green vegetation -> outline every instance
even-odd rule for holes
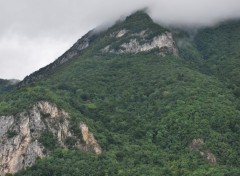
[[[12,81],[17,81],[15,80],[8,80],[0,79],[0,95],[4,93],[8,92],[14,89],[14,83],[13,85]]]
[[[15,131],[8,131],[7,133],[7,137],[10,138],[15,137],[13,136],[17,135],[17,132]]]
[[[40,137],[39,142],[45,146],[46,148],[52,150],[56,148],[57,146],[57,142],[52,133],[50,132],[43,132]]]
[[[183,175],[192,176],[209,175],[213,176],[240,175],[240,143],[239,139],[240,129],[239,82],[240,46],[240,22],[229,23],[210,29],[201,30],[193,40],[182,32],[174,34],[179,48],[179,57],[169,55],[165,57],[158,56],[152,52],[148,52],[137,54],[102,54],[100,49],[112,42],[111,33],[125,28],[133,33],[147,29],[153,31],[153,34],[161,33],[166,30],[152,22],[147,15],[139,12],[124,21],[120,22],[105,32],[101,33],[94,43],[78,58],[74,59],[58,68],[48,77],[40,81],[2,96],[0,100],[0,114],[14,114],[27,108],[35,102],[41,100],[46,100],[56,104],[70,114],[72,130],[80,137],[82,136],[75,125],[77,121],[83,121],[89,126],[104,152],[99,156],[85,153],[72,149],[58,149],[52,135],[45,134],[41,137],[41,141],[45,146],[50,148],[54,152],[50,156],[38,161],[34,166],[16,174],[29,176],[42,175],[120,175],[159,175],[174,176]],[[205,142],[205,148],[212,152],[217,158],[217,165],[212,165],[196,151],[189,150],[188,146],[195,138],[202,138]],[[70,146],[74,143],[69,137],[68,142]],[[121,42],[128,39],[123,38]]]

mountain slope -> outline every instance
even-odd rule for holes
[[[71,131],[69,127],[69,116],[66,112],[61,109],[50,103],[41,101],[36,103],[31,109],[20,113],[14,116],[4,116],[0,118],[1,131],[0,136],[0,166],[1,164],[0,172],[2,176],[5,173],[14,173],[24,168],[32,166],[35,162],[37,158],[42,158],[49,154],[51,150],[57,147],[62,147],[66,148],[72,146],[74,146],[82,151],[88,152],[92,152],[96,154],[101,154],[101,149],[98,144],[93,135],[88,129],[85,123],[80,123],[78,128],[82,134],[82,138],[80,138],[73,133]]]
[[[97,35],[94,31],[90,31],[80,39],[66,52],[56,60],[52,63],[43,68],[42,68],[28,76],[24,78],[24,80],[19,83],[17,87],[21,87],[35,82],[45,77],[46,77],[53,72],[58,67],[59,67],[66,62],[67,62],[72,59],[77,55],[80,55],[82,51],[91,45],[92,41],[93,43],[97,36]]]
[[[240,34],[239,30],[240,28],[240,20],[236,21],[232,21],[226,22],[222,24],[211,28],[207,28],[199,30],[195,37],[191,40],[185,40],[180,39],[180,46],[183,50],[183,56],[186,60],[191,61],[193,67],[197,67],[202,73],[210,75],[214,75],[222,81],[229,83],[229,88],[233,89],[237,93],[235,93],[238,97],[240,94],[238,94],[239,90],[240,83],[238,79],[240,75],[239,64],[240,52],[239,48]],[[188,55],[191,54],[188,49],[192,49],[192,55]]]
[[[240,113],[237,105],[238,100],[226,83],[213,73],[202,70],[205,57],[203,57],[204,52],[198,45],[200,38],[204,44],[204,37],[200,37],[204,32],[198,34],[197,38],[193,40],[175,33],[154,23],[148,15],[142,12],[137,12],[100,34],[92,43],[73,58],[56,68],[51,72],[46,72],[46,67],[40,80],[27,84],[19,89],[3,96],[0,102],[0,111],[2,115],[18,113],[41,100],[52,102],[69,113],[71,120],[71,129],[77,134],[77,124],[81,121],[88,125],[103,150],[102,155],[98,156],[91,154],[84,153],[76,149],[54,149],[50,156],[38,161],[33,167],[15,174],[18,175],[164,175],[239,175],[240,153],[239,147]],[[239,42],[239,38],[232,38],[233,42]],[[183,41],[187,41],[187,45],[179,45]]]
[[[6,92],[11,91],[14,87],[19,81],[20,80],[13,80],[15,79],[11,80],[0,79],[0,94],[2,94]]]

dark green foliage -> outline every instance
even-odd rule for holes
[[[47,147],[45,148],[52,150],[56,148],[57,147],[57,143],[56,139],[51,132],[43,132],[40,137],[39,142],[45,146],[43,147]]]
[[[71,137],[67,137],[65,142],[69,147],[73,147],[76,143],[77,142],[75,138]]]
[[[165,57],[157,56],[154,51],[137,54],[104,54],[100,52],[102,48],[115,40],[108,36],[112,33],[122,29],[126,29],[133,33],[148,29],[152,36],[165,32],[165,29],[153,23],[146,14],[139,12],[127,18],[125,22],[120,22],[105,32],[101,33],[94,43],[79,57],[63,65],[41,81],[3,96],[0,102],[0,114],[9,114],[21,111],[37,101],[46,100],[56,104],[71,115],[71,130],[78,138],[82,137],[78,125],[82,121],[88,125],[104,151],[102,155],[98,156],[73,150],[59,149],[53,151],[52,155],[38,162],[32,167],[15,175],[129,175],[133,176],[146,175],[197,175],[240,175],[240,147],[239,136],[240,132],[239,91],[238,67],[240,63],[239,45],[240,41],[239,36],[240,27],[237,22],[228,24],[211,29],[202,30],[193,39],[183,32],[175,31],[175,39],[179,49],[179,57],[169,55]],[[211,165],[197,152],[188,149],[188,145],[196,138],[202,138],[205,142],[204,148],[212,152],[217,158],[217,165]],[[41,141],[44,145],[52,150],[57,147],[52,135],[48,133],[41,135]],[[116,43],[116,48],[122,42],[127,42],[131,38],[127,36]],[[74,143],[74,139],[67,137],[66,142],[71,147]],[[229,28],[233,29],[232,34]]]
[[[8,173],[4,176],[13,176],[13,174]]]
[[[14,89],[15,85],[17,81],[18,80],[6,80],[0,79],[0,95],[4,93],[8,92]]]
[[[44,113],[40,112],[42,118],[44,119],[45,118],[49,118],[51,115],[48,113]]]
[[[240,87],[239,87],[235,89],[234,90],[233,92],[236,97],[240,98]]]
[[[17,135],[17,133],[18,132],[9,130],[7,133],[7,137],[10,138],[15,137],[13,136]]]

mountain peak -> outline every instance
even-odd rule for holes
[[[149,15],[147,14],[146,10],[140,10],[138,11],[137,11],[128,16],[125,21],[128,22],[142,22],[140,23],[148,21],[149,22],[153,22],[153,21]]]
[[[182,30],[174,29],[174,33],[154,23],[142,12],[133,14],[104,31],[91,31],[75,43],[73,47],[51,64],[25,79],[25,87],[6,93],[0,94],[0,175],[9,172],[14,172],[34,164],[34,167],[21,171],[15,176],[38,175],[153,175],[170,175],[174,176],[187,175],[240,175],[239,165],[240,161],[240,79],[240,27],[240,23],[225,24],[211,28],[202,29],[193,37],[188,35]],[[34,163],[38,155],[47,157]],[[178,57],[173,56],[178,48]],[[101,155],[95,157],[93,153]],[[84,151],[94,152],[89,154]]]
[[[149,15],[147,14],[145,10],[140,10],[128,16],[124,21],[117,23],[111,27],[106,31],[98,33],[94,30],[92,30],[85,35],[75,43],[72,47],[56,60],[54,62],[43,68],[26,77],[23,81],[18,84],[19,87],[30,84],[39,80],[54,72],[53,71],[58,68],[65,63],[84,54],[89,47],[91,51],[90,57],[97,53],[108,54],[123,54],[130,53],[134,54],[142,52],[147,52],[155,50],[158,55],[163,56],[167,54],[172,54],[177,55],[177,50],[171,32],[155,23],[153,21]]]
[[[158,55],[163,56],[167,54],[172,54],[177,55],[177,50],[173,38],[172,34],[169,30],[164,28],[153,22],[149,15],[144,11],[137,11],[129,16],[122,22],[118,23],[108,30],[105,38],[107,38],[106,42],[104,42],[105,46],[101,50],[102,53],[122,54],[129,53],[136,54],[142,52],[149,52],[154,50]]]

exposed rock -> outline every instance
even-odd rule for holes
[[[122,29],[122,30],[114,32],[111,34],[110,33],[110,37],[120,38],[124,36],[128,31],[126,29]]]
[[[83,141],[84,145],[82,145],[82,149],[85,151],[93,151],[97,154],[101,154],[102,152],[100,147],[96,140],[91,132],[89,132],[89,130],[87,126],[83,123],[82,124],[81,122],[80,127],[82,134]]]
[[[98,144],[93,135],[88,129],[88,127],[83,123],[79,124],[79,128],[81,129],[82,133],[82,141],[75,136],[69,129],[69,115],[63,110],[58,108],[54,105],[48,102],[41,101],[37,103],[29,110],[25,112],[20,113],[14,116],[6,116],[0,117],[0,176],[2,176],[8,173],[14,173],[35,163],[37,157],[43,158],[49,153],[48,149],[41,144],[39,140],[41,136],[42,132],[48,132],[52,134],[57,140],[59,146],[63,147],[67,147],[66,140],[69,137],[74,138],[76,142],[74,146],[81,150],[87,152],[93,152],[97,154],[101,154],[101,148]]]
[[[130,41],[126,43],[121,44],[119,48],[119,49],[116,50],[111,48],[111,45],[109,45],[102,49],[101,51],[105,53],[113,53],[117,54],[128,53],[136,53],[148,51],[152,50],[156,48],[164,50],[159,53],[160,55],[164,55],[165,50],[170,53],[176,55],[177,55],[177,49],[176,49],[174,41],[170,32],[166,32],[161,35],[156,36],[150,41],[146,41],[145,37],[148,35],[144,34],[147,32],[145,31],[141,31],[140,33],[136,34],[132,34],[132,36],[138,36],[142,39],[141,40],[140,42],[137,38],[130,39]]]
[[[105,48],[101,49],[101,52],[106,53],[108,52],[113,53],[114,51],[115,50],[110,50],[110,45],[107,45]]]
[[[203,148],[204,143],[203,139],[197,138],[199,139],[193,139],[193,140],[189,145],[188,147],[191,149],[199,152],[201,156],[202,156],[207,159],[208,162],[212,164],[216,164],[217,163],[217,159],[216,159],[215,155],[208,150]]]
[[[141,31],[142,32],[132,34],[132,36],[134,36],[137,37],[135,36],[143,38],[147,37],[147,33],[146,35],[147,30],[145,30]]]
[[[120,31],[119,31],[116,36],[116,38],[119,38],[123,36],[128,32],[126,31],[128,30],[124,29]]]

